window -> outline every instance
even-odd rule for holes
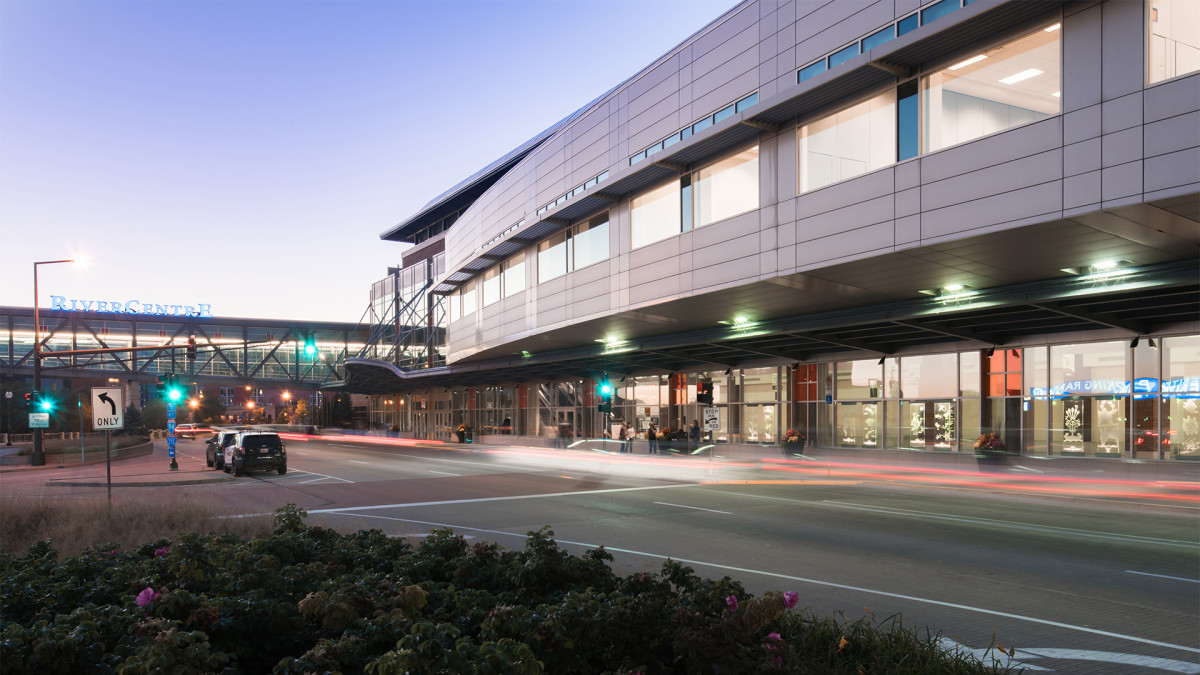
[[[1148,82],[1153,83],[1200,70],[1200,4],[1192,0],[1147,0],[1149,37],[1148,42],[1149,55],[1147,60],[1149,69]]]
[[[896,133],[895,92],[889,91],[831,115],[802,126],[799,145],[800,181],[799,192],[808,191],[892,164],[896,161]]]
[[[476,303],[476,295],[474,286],[474,282],[469,282],[461,288],[461,299],[462,305],[461,310],[461,314],[464,318],[475,312],[477,308]]]
[[[575,227],[572,239],[573,255],[573,264],[572,269],[579,269],[609,258],[609,216],[605,214]]]
[[[568,271],[569,237],[567,231],[554,236],[538,245],[537,263],[538,267],[538,282],[542,283],[563,275]]]
[[[758,146],[755,145],[634,198],[631,210],[632,245],[635,249],[670,237],[692,228],[706,225],[759,208],[759,193]]]
[[[462,317],[461,308],[461,296],[462,290],[460,289],[450,294],[447,299],[447,303],[449,308],[449,319],[451,323],[457,321]]]
[[[961,5],[960,0],[943,0],[921,11],[921,23],[924,25],[936,20],[958,9]]]
[[[896,32],[895,26],[889,26],[884,29],[877,32],[862,40],[862,48],[863,52],[867,52],[894,39]]]
[[[519,253],[506,260],[500,265],[503,273],[503,293],[504,297],[509,297],[525,290],[525,253]]]
[[[859,54],[859,45],[857,42],[836,52],[829,57],[829,64],[830,68],[838,66]]]
[[[722,160],[699,171],[693,186],[695,205],[696,226],[699,227],[759,208],[758,162],[759,146],[754,146]]]
[[[924,151],[930,152],[1060,113],[1060,63],[1059,32],[1055,24],[1004,45],[968,57],[923,79]]]
[[[823,72],[827,69],[826,62],[823,58],[822,60],[805,67],[798,71],[798,83],[801,83]]]
[[[680,182],[675,180],[632,199],[631,216],[632,248],[638,248],[674,236],[680,232]]]
[[[492,267],[485,272],[483,276],[483,304],[485,307],[497,302],[501,299],[501,283],[500,268],[498,265]]]

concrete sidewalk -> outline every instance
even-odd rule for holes
[[[149,452],[112,459],[111,464],[112,487],[144,487],[178,485],[197,485],[218,483],[233,480],[233,476],[206,466],[201,446],[199,459],[190,455],[191,448],[177,446],[177,471],[170,470],[170,459],[165,442],[156,441]],[[11,465],[0,468],[0,474],[24,478],[36,476],[45,480],[47,486],[62,487],[102,487],[108,484],[108,464],[101,459],[78,463],[56,464],[49,462],[44,466]]]

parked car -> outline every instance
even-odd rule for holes
[[[284,443],[276,432],[246,431],[238,434],[235,441],[225,449],[225,461],[226,471],[231,470],[235,476],[240,476],[250,469],[274,469],[281,475],[287,472],[286,451]]]
[[[211,438],[207,441],[206,452],[206,462],[209,467],[214,467],[219,470],[224,470],[228,473],[228,468],[225,462],[225,449],[235,442],[238,431],[219,431]]]

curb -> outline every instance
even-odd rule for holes
[[[172,481],[116,482],[111,483],[112,487],[134,488],[139,487],[156,487],[213,484],[232,481],[233,477],[224,476],[213,479],[199,479]],[[108,487],[108,482],[76,482],[51,480],[46,483],[47,486],[62,487]]]

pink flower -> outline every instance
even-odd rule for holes
[[[726,602],[731,611],[737,611],[739,607],[738,600],[736,596],[731,595],[726,598]]]
[[[154,551],[154,557],[158,557],[167,555],[169,548],[168,546],[164,546]]]
[[[782,641],[780,634],[776,632],[772,632],[766,636],[768,640],[777,641]],[[768,644],[768,649],[774,649],[776,646]]]
[[[798,602],[798,593],[794,591],[785,592],[783,597],[785,605],[788,609],[794,608]]]
[[[148,587],[140,592],[136,599],[136,604],[140,607],[144,607],[157,601],[161,594],[154,591],[152,587]]]

